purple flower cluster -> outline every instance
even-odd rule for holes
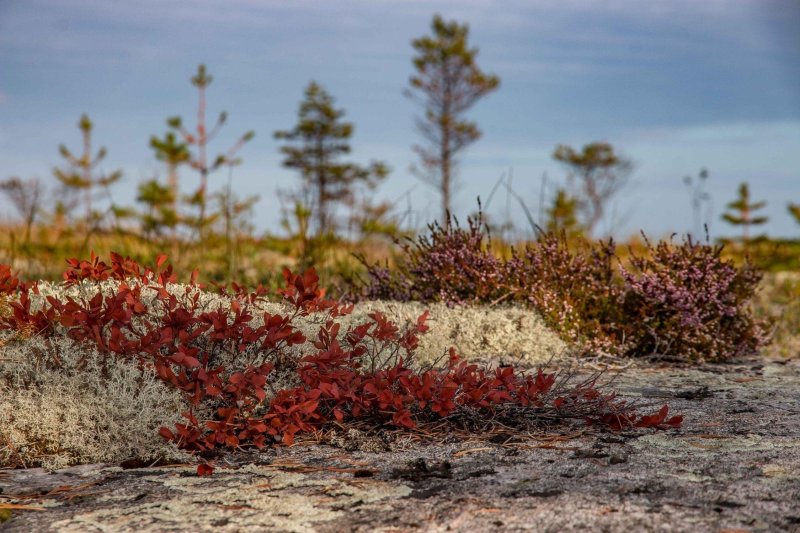
[[[506,265],[510,287],[515,287],[525,297],[517,299],[526,302],[543,316],[550,326],[563,336],[588,350],[614,352],[618,343],[616,328],[620,321],[621,286],[615,274],[616,249],[613,241],[593,243],[576,240],[572,249],[566,236],[552,233],[543,235],[539,241],[527,245],[522,253],[515,253]]]
[[[693,360],[719,360],[754,352],[766,343],[767,337],[764,326],[753,319],[749,305],[761,279],[761,273],[749,264],[739,267],[721,258],[722,247],[701,244],[687,237],[681,244],[663,241],[654,246],[648,242],[648,254],[641,257],[635,256],[630,259],[630,268],[621,267],[621,275],[625,283],[625,312],[638,327],[631,332],[633,342],[628,351],[633,355],[644,355],[654,353],[669,353]]]
[[[753,319],[749,306],[762,275],[750,265],[740,267],[721,259],[721,247],[701,244],[688,239],[678,244],[665,240],[654,246],[648,242],[646,255],[631,257],[629,266],[622,266],[613,241],[593,243],[579,240],[569,240],[562,234],[546,234],[520,251],[513,251],[508,259],[499,258],[491,250],[491,243],[480,216],[469,219],[469,228],[462,228],[456,223],[430,226],[430,233],[402,244],[397,268],[367,264],[369,280],[360,292],[364,298],[447,303],[453,305],[516,302],[535,308],[550,326],[568,340],[588,351],[640,356],[665,353],[690,360],[720,360],[755,351],[767,341],[764,327]]]
[[[365,297],[371,299],[389,299],[403,301],[440,301],[452,305],[457,305],[490,301],[499,296],[503,262],[492,253],[490,238],[484,234],[482,216],[468,219],[469,225],[467,229],[461,228],[456,221],[450,221],[443,227],[437,224],[429,226],[430,233],[401,244],[401,261],[394,272],[377,265],[367,265],[369,280],[363,291]]]

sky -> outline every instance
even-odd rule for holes
[[[412,213],[416,225],[437,217],[440,205],[436,192],[408,171],[415,158],[410,146],[420,141],[413,124],[421,109],[402,95],[412,71],[412,39],[427,34],[434,13],[469,24],[471,43],[479,48],[478,65],[501,78],[501,88],[477,103],[468,115],[481,126],[484,136],[461,156],[454,212],[462,218],[475,210],[478,195],[485,200],[501,175],[512,176],[512,186],[538,219],[539,208],[564,179],[565,170],[550,156],[558,143],[579,147],[593,141],[609,141],[635,164],[632,182],[616,199],[601,230],[623,236],[643,230],[657,236],[692,230],[691,195],[681,179],[707,167],[711,236],[739,233],[719,219],[741,181],[748,181],[754,198],[767,201],[770,235],[797,237],[800,229],[785,209],[789,200],[800,204],[800,2],[793,0],[503,0],[335,0],[171,0],[0,0],[0,176],[38,177],[53,186],[52,168],[60,163],[58,144],[79,148],[78,117],[87,112],[95,123],[95,142],[109,149],[102,170],[123,169],[125,179],[113,191],[118,202],[133,202],[137,183],[165,173],[147,143],[151,135],[166,132],[165,118],[179,114],[191,125],[198,102],[189,78],[203,62],[215,78],[207,94],[210,116],[226,109],[229,120],[211,148],[222,152],[244,132],[253,129],[257,136],[240,151],[243,161],[231,177],[238,195],[260,194],[253,221],[260,230],[279,231],[280,207],[274,191],[298,185],[298,174],[283,168],[274,131],[293,127],[303,90],[312,78],[324,86],[355,125],[352,161],[384,160],[393,170],[376,195]],[[509,216],[521,231],[528,229],[520,206],[502,190],[494,196],[487,212],[499,222]],[[196,186],[197,177],[185,171],[180,178],[185,192]],[[211,189],[224,186],[228,178],[220,173],[211,178]],[[0,216],[12,217],[9,205],[0,202]]]

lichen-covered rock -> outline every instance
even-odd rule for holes
[[[693,367],[631,366],[614,381],[619,391],[645,404],[669,398],[670,408],[686,416],[681,430],[609,433],[578,426],[560,428],[559,435],[530,433],[506,440],[493,431],[465,440],[446,435],[411,434],[407,441],[391,440],[390,451],[362,451],[365,433],[339,431],[344,448],[319,445],[272,448],[230,455],[216,461],[213,476],[196,477],[194,468],[180,466],[129,470],[87,465],[50,473],[37,469],[0,472],[0,488],[7,503],[30,507],[13,509],[11,519],[0,525],[3,532],[58,531],[155,531],[317,531],[321,533],[395,531],[471,532],[482,531],[647,531],[750,532],[799,531],[800,477],[800,361],[753,359],[733,364]]]

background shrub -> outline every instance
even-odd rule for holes
[[[520,251],[513,251],[507,260],[492,254],[490,241],[479,216],[470,220],[468,230],[454,224],[430,227],[430,234],[404,244],[395,270],[367,264],[368,280],[355,292],[363,297],[442,302],[448,305],[520,303],[535,309],[550,328],[584,351],[636,356],[663,354],[689,360],[722,360],[756,351],[766,343],[765,325],[754,319],[749,305],[761,278],[760,272],[749,263],[739,266],[721,257],[722,247],[703,244],[687,239],[679,243],[664,240],[654,246],[647,242],[645,254],[638,256],[632,253],[624,267],[613,241],[590,242],[582,239],[567,240],[564,234],[546,233]]]
[[[771,329],[771,341],[766,351],[771,355],[786,357],[800,356],[800,272],[778,272],[766,274],[754,301],[754,315],[762,320],[774,322]]]
[[[515,252],[505,266],[506,289],[514,294],[514,300],[528,305],[539,312],[550,327],[561,334],[564,339],[582,347],[586,350],[612,352],[617,351],[621,341],[620,325],[623,321],[620,304],[623,294],[621,284],[615,273],[616,249],[613,241],[593,243],[582,239],[570,242],[564,234],[543,234],[539,241],[527,245],[522,253]]]
[[[750,304],[762,278],[762,273],[748,263],[740,267],[721,258],[722,246],[703,245],[687,237],[679,245],[665,240],[655,245],[647,242],[648,255],[631,255],[630,266],[621,268],[621,274],[625,282],[624,306],[627,319],[628,355],[643,355],[663,353],[676,354],[693,360],[722,359],[755,352],[766,343],[767,337],[764,326],[753,318]]]
[[[433,302],[443,302],[447,304],[490,303],[503,296],[504,277],[503,262],[492,253],[490,236],[484,230],[481,215],[468,218],[468,228],[461,228],[455,218],[449,218],[444,227],[436,223],[428,226],[430,233],[400,243],[400,260],[394,270],[378,265],[367,265],[368,280],[364,287],[363,296],[371,300],[387,300]]]

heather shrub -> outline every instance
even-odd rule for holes
[[[766,343],[765,326],[754,319],[749,305],[762,276],[750,263],[740,267],[720,257],[722,247],[701,244],[689,239],[677,244],[665,240],[653,246],[649,242],[646,255],[631,257],[628,267],[622,266],[613,241],[594,243],[578,239],[569,240],[562,234],[544,234],[520,251],[513,251],[509,259],[502,259],[491,253],[479,216],[470,220],[469,229],[459,228],[457,224],[430,227],[431,234],[407,243],[402,247],[397,270],[367,264],[369,277],[361,292],[364,296],[427,302],[443,302],[448,305],[514,303],[526,305],[539,313],[547,326],[584,352],[637,356],[664,354],[693,361],[722,360],[756,351]]]
[[[490,236],[484,230],[482,216],[468,218],[468,228],[461,228],[455,218],[449,219],[444,227],[436,223],[429,226],[429,235],[418,236],[416,240],[409,239],[400,243],[400,260],[394,271],[384,266],[366,264],[368,279],[363,289],[363,298],[370,300],[387,300],[433,302],[443,302],[449,305],[471,303],[490,303],[504,295],[503,262],[492,253]]]
[[[655,245],[647,242],[648,255],[630,257],[630,266],[621,268],[621,275],[625,282],[624,307],[627,324],[624,330],[627,335],[626,353],[632,355],[669,354],[692,360],[719,360],[755,352],[765,344],[767,337],[763,324],[753,318],[750,305],[763,275],[749,263],[740,267],[720,257],[723,247],[698,243],[688,237],[677,245],[669,241],[662,241]]]
[[[436,224],[429,226],[430,233],[401,244],[397,267],[393,270],[385,266],[366,264],[368,279],[361,287],[354,287],[355,295],[366,300],[383,299],[404,301],[441,302],[449,306],[472,305],[523,304],[539,313],[547,325],[565,339],[586,349],[614,351],[617,345],[616,326],[620,320],[621,285],[614,269],[615,247],[613,242],[593,244],[583,241],[571,246],[564,234],[545,234],[539,241],[529,244],[521,251],[513,250],[510,259],[498,258],[491,250],[491,241],[480,214],[469,219],[468,228],[461,228],[455,220],[443,226]]]
[[[594,243],[577,239],[571,246],[564,234],[545,233],[537,242],[528,244],[522,252],[515,252],[505,266],[506,291],[513,292],[513,300],[527,304],[539,312],[549,327],[560,333],[564,339],[592,351],[615,352],[618,348],[621,340],[619,332],[623,319],[621,315],[622,287],[615,270],[616,250],[613,241]]]

